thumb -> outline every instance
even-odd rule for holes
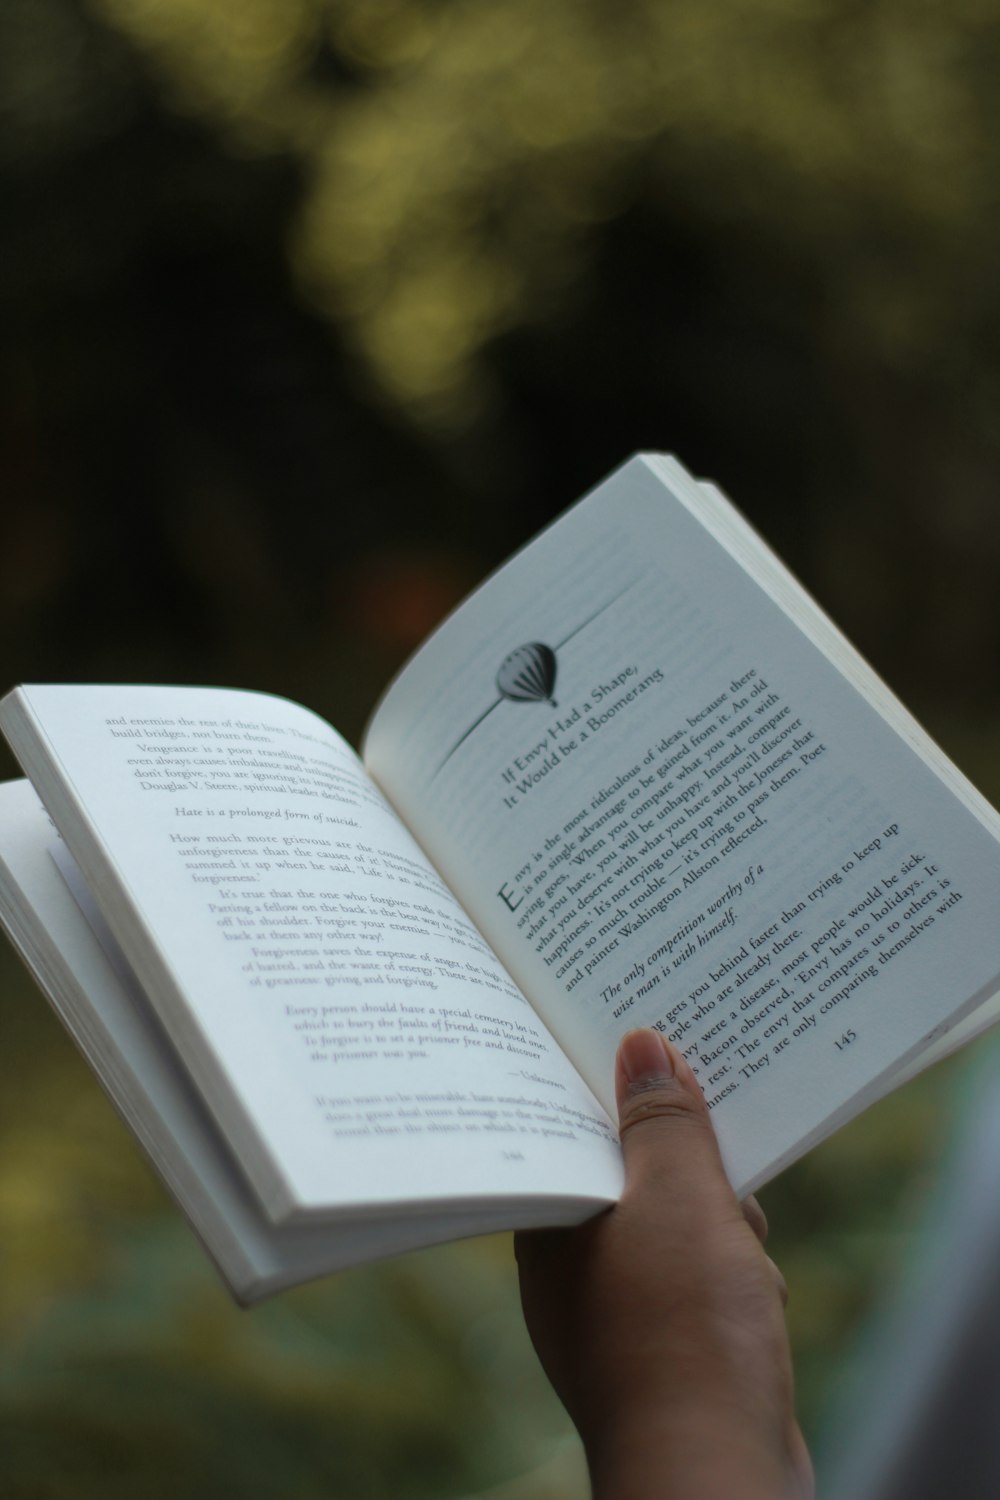
[[[642,1029],[627,1033],[620,1043],[616,1061],[616,1088],[620,1131],[628,1187],[636,1187],[653,1179],[668,1179],[675,1203],[681,1191],[723,1191],[735,1203],[727,1180],[704,1097],[693,1072],[681,1053],[656,1030]]]

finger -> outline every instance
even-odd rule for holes
[[[742,1214],[762,1245],[766,1243],[768,1232],[768,1222],[766,1216],[755,1196],[750,1196],[741,1203]]]
[[[776,1284],[779,1296],[783,1307],[787,1306],[788,1298],[788,1291],[787,1284],[783,1275],[778,1267],[771,1257],[767,1256],[766,1259]]]
[[[623,1138],[628,1130],[651,1119],[667,1117],[695,1118],[705,1113],[704,1099],[689,1067],[679,1052],[658,1031],[643,1028],[628,1032],[621,1040],[616,1060],[616,1087],[620,1132]]]
[[[709,1186],[724,1187],[731,1196],[704,1098],[690,1067],[676,1048],[655,1030],[640,1029],[629,1033],[621,1041],[616,1062],[616,1085],[620,1132],[628,1184],[657,1179],[669,1184],[673,1203],[686,1193],[701,1193]]]
[[[570,1231],[564,1228],[538,1228],[516,1231],[513,1236],[513,1249],[515,1260],[519,1266],[529,1262],[536,1263],[544,1257],[557,1258],[564,1254],[570,1237]]]

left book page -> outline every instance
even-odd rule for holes
[[[20,688],[0,709],[3,728],[60,830],[118,944],[269,1215],[279,1221],[305,1213],[435,1211],[442,1204],[509,1205],[512,1223],[553,1198],[550,1220],[579,1217],[615,1195],[622,1177],[617,1147],[608,1120],[339,735],[307,709],[266,695],[197,688],[43,687]]]
[[[285,1287],[349,1266],[438,1241],[505,1227],[502,1212],[488,1210],[277,1225],[270,1223],[248,1189],[117,948],[29,782],[0,783],[0,918],[20,955],[191,1224],[235,1298],[246,1304]]]

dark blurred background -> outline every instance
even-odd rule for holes
[[[391,670],[485,571],[633,450],[668,450],[727,490],[965,771],[996,801],[1000,795],[1000,611],[997,606],[1000,448],[1000,2],[967,0],[932,8],[896,0],[312,0],[4,0],[0,10],[0,309],[0,679],[219,682],[303,699],[353,739]],[[520,1330],[506,1241],[449,1248],[347,1275],[238,1315],[5,945],[0,957],[0,1468],[16,1500],[233,1493],[250,1496],[573,1498],[584,1493],[575,1450]],[[805,1425],[814,1436],[847,1365],[852,1334],[906,1246],[915,1203],[940,1154],[941,1108],[962,1085],[961,1063],[903,1091],[784,1176],[764,1197],[789,1283]]]

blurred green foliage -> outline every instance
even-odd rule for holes
[[[5,0],[0,10],[0,188],[6,213],[0,365],[0,664],[4,678],[225,681],[302,697],[353,737],[392,667],[489,566],[635,447],[669,448],[723,484],[988,795],[1000,797],[1000,514],[998,510],[1000,6],[993,0],[920,7],[900,0],[546,0]],[[174,1494],[462,1496],[499,1484],[495,1500],[555,1500],[585,1493],[577,1453],[526,1344],[504,1239],[447,1248],[349,1274],[238,1315],[7,949],[0,953],[4,1050],[0,1089],[0,1471],[15,1500]],[[811,1431],[841,1378],[852,1334],[905,1249],[964,1072],[962,1062],[909,1087],[824,1145],[765,1192],[776,1257],[786,1272],[805,1423]]]
[[[668,447],[727,486],[908,700],[933,715],[935,697],[969,715],[996,684],[1000,631],[994,600],[1000,525],[994,498],[1000,290],[996,276],[1000,47],[996,0],[940,6],[716,0],[712,3],[348,0],[8,0],[0,13],[0,187],[9,210],[0,304],[6,321],[0,483],[9,512],[0,579],[5,675],[181,676],[194,657],[207,675],[311,693],[355,733],[378,680],[476,575],[634,447]],[[425,600],[394,633],[355,613],[355,576],[380,570],[388,534]],[[365,669],[325,683],[346,642],[366,654]]]
[[[885,0],[862,7],[840,0],[800,2],[572,0],[435,3],[431,0],[169,0],[95,0],[94,10],[112,19],[156,62],[178,107],[212,121],[243,151],[291,150],[307,164],[307,187],[292,237],[294,263],[309,292],[350,335],[385,391],[427,421],[469,419],[490,394],[480,353],[499,333],[551,315],[581,281],[600,244],[601,228],[643,193],[677,194],[721,234],[778,239],[820,268],[837,321],[851,319],[879,357],[904,368],[934,368],[942,354],[961,360],[985,297],[996,307],[991,244],[979,222],[996,196],[996,6],[980,0],[937,8]],[[354,81],[351,89],[322,87],[316,68],[325,53]]]

